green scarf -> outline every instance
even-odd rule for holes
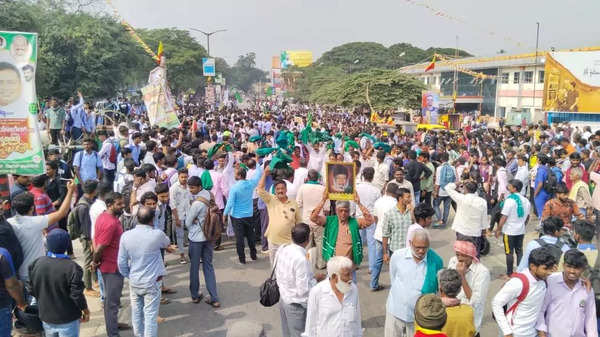
[[[335,249],[338,235],[339,225],[339,221],[337,215],[333,216],[328,216],[326,222],[323,238],[323,245],[322,252],[324,261],[328,261],[331,257],[335,256]],[[350,217],[348,223],[352,239],[352,247],[353,263],[358,266],[362,261],[363,258],[362,243],[359,232],[359,226],[356,218]]]
[[[522,218],[524,215],[524,211],[521,198],[519,197],[517,193],[513,193],[507,198],[514,200],[517,206],[517,214],[519,218]]]
[[[433,294],[437,293],[438,289],[438,284],[437,277],[438,271],[444,267],[442,258],[431,248],[427,252],[426,258],[427,260],[426,273],[423,285],[421,292],[424,294],[433,293]]]
[[[317,181],[307,181],[306,184],[319,185],[321,184]]]
[[[210,191],[213,187],[213,183],[209,170],[205,170],[201,175],[200,179],[201,179],[202,188]]]

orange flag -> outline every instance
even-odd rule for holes
[[[432,60],[432,61],[425,69],[424,71],[426,72],[434,69],[435,68],[435,64],[436,58],[435,53]]]

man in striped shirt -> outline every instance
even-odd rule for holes
[[[49,214],[55,211],[55,208],[50,198],[45,190],[46,182],[48,177],[44,174],[42,174],[33,178],[32,183],[33,186],[30,191],[34,195],[35,215],[44,215]]]

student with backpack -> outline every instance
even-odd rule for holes
[[[492,303],[493,316],[497,323],[503,336],[522,337],[533,337],[538,336],[536,328],[537,321],[543,305],[547,289],[545,280],[552,273],[557,261],[548,247],[541,247],[532,251],[528,263],[528,268],[522,273],[513,274],[493,298]]]
[[[549,200],[544,206],[541,216],[541,220],[551,216],[557,216],[562,219],[565,227],[571,228],[571,224],[573,217],[579,219],[583,219],[584,217],[576,203],[573,200],[569,199],[569,191],[564,183],[560,182],[557,185],[555,192],[555,197]]]
[[[549,247],[558,262],[559,261],[563,253],[570,249],[569,245],[564,242],[561,238],[561,236],[563,225],[563,221],[558,217],[553,216],[547,218],[542,221],[542,235],[539,239],[535,239],[529,242],[526,247],[522,258],[517,268],[517,272],[522,272],[528,268],[528,261],[530,253],[535,249],[541,247]]]
[[[98,184],[98,180],[88,180],[83,183],[83,195],[78,201],[75,206],[71,211],[67,219],[67,226],[72,240],[79,239],[83,249],[84,259],[84,269],[83,278],[85,290],[84,294],[88,296],[99,297],[100,293],[93,289],[93,282],[98,282],[97,277],[95,272],[91,271],[90,266],[92,262],[93,247],[92,238],[93,238],[92,225],[90,214],[90,208],[96,198]]]
[[[213,265],[213,253],[214,237],[207,237],[211,217],[216,215],[210,210],[214,204],[214,199],[209,191],[202,188],[202,184],[199,177],[193,176],[188,179],[188,188],[192,196],[191,206],[185,218],[185,223],[188,229],[190,266],[190,291],[193,303],[198,303],[203,299],[203,294],[199,293],[199,266],[201,260],[206,287],[209,293],[210,297],[204,301],[215,308],[220,307],[217,291],[216,278]]]
[[[107,132],[103,130],[97,132],[99,140],[103,143],[98,155],[101,158],[103,171],[103,180],[112,184],[115,180],[115,175],[117,163],[118,153],[118,146],[113,139],[108,137]]]

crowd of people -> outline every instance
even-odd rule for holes
[[[243,266],[267,254],[280,292],[279,306],[283,337],[363,336],[356,269],[368,267],[370,291],[378,292],[387,289],[379,280],[385,264],[389,266],[390,281],[385,309],[384,337],[440,336],[459,337],[481,336],[484,313],[491,306],[501,336],[517,336],[598,337],[596,295],[600,290],[600,276],[596,242],[600,208],[600,190],[594,187],[600,180],[600,133],[563,124],[487,128],[485,123],[469,122],[459,131],[406,131],[400,128],[371,124],[367,114],[287,104],[274,109],[229,107],[216,111],[189,104],[179,109],[180,127],[171,130],[151,125],[145,114],[122,99],[118,105],[129,122],[116,124],[101,120],[79,92],[78,104],[72,99],[62,106],[52,98],[40,114],[55,145],[63,138],[81,142],[82,150],[48,149],[45,175],[12,177],[9,207],[0,226],[0,336],[10,336],[14,313],[15,325],[33,329],[30,316],[36,316],[47,336],[79,336],[80,323],[89,320],[88,298],[102,300],[107,336],[119,336],[121,330],[132,328],[135,336],[158,336],[159,308],[175,290],[166,287],[165,253],[175,253],[180,264],[189,264],[189,297],[193,303],[204,302],[214,309],[221,306],[212,253],[224,249],[224,241],[234,237],[238,262]],[[328,186],[328,162],[351,162],[356,182],[342,189],[350,196],[334,202]],[[503,247],[506,259],[505,283],[487,304],[491,273],[481,260],[495,244]],[[431,232],[450,227],[456,236],[443,238],[453,246],[454,256],[443,256],[431,247]],[[124,279],[128,279],[132,322],[118,322]],[[78,240],[84,254],[74,261],[73,240]],[[534,231],[540,234],[525,244],[525,233]],[[200,290],[200,264],[207,294]]]

